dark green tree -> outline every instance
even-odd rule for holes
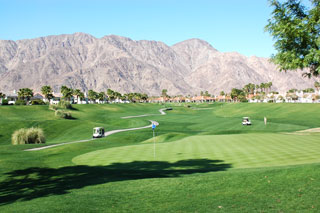
[[[167,91],[168,93],[167,89],[163,89],[161,95],[163,97],[168,97]]]
[[[259,87],[260,89],[260,85],[255,85],[255,90],[257,94],[258,92]]]
[[[33,97],[34,93],[33,95],[33,90],[29,88],[21,88],[20,90],[19,88],[18,94],[18,98],[21,100],[30,101],[31,97]]]
[[[44,95],[46,99],[50,102],[50,100],[54,97],[52,93],[52,88],[50,86],[46,85],[44,86],[42,86],[41,89],[42,94]]]
[[[319,91],[320,85],[320,83],[316,81],[315,83],[314,81],[314,86],[317,90],[318,91]]]
[[[5,98],[6,96],[4,93],[0,92],[0,98]]]
[[[240,89],[233,88],[231,91],[231,98],[235,101],[245,102],[247,101],[246,96],[244,91]]]
[[[313,93],[316,91],[312,88],[306,88],[308,89],[304,89],[303,92],[304,93]]]
[[[106,94],[104,92],[100,92],[99,91],[98,96],[99,101],[104,101],[106,97]]]
[[[298,0],[287,0],[282,3],[277,0],[269,0],[270,4],[273,8],[272,17],[268,20],[268,24],[265,28],[273,37],[275,41],[274,47],[278,52],[272,56],[272,61],[279,66],[280,71],[294,70],[308,68],[306,73],[302,75],[310,77],[320,75],[320,35],[319,31],[320,17],[320,0],[310,0],[312,7],[308,9]]]
[[[98,93],[92,90],[89,90],[88,93],[88,98],[92,101],[96,101],[94,100],[98,99]]]
[[[205,91],[204,96],[209,97],[211,96],[208,91]]]
[[[107,89],[107,95],[109,100],[111,101],[115,99],[115,92],[113,90],[109,89]]]
[[[60,92],[62,93],[63,97],[63,99],[70,101],[73,95],[73,89],[69,88],[65,86],[61,86]]]
[[[80,89],[77,89],[73,90],[73,95],[75,95],[78,102],[79,97],[81,100],[84,99],[84,95],[83,91],[82,93]]]
[[[147,101],[149,97],[148,96],[148,95],[144,93],[144,94],[141,95],[141,99],[145,102]]]

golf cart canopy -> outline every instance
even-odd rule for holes
[[[249,117],[243,117],[242,125],[251,125],[251,122]]]
[[[103,137],[105,132],[103,127],[96,127],[94,128],[93,129],[93,138],[98,138]]]

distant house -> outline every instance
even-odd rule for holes
[[[200,103],[209,102],[214,102],[215,100],[215,98],[208,96],[196,96],[198,97],[193,97],[192,100],[192,102],[199,102],[197,103],[202,102]]]
[[[32,96],[31,100],[38,100],[39,99],[45,101],[45,96],[40,94],[41,93],[35,93],[33,97]]]
[[[149,98],[149,102],[152,103],[164,103],[169,101],[169,98],[165,97],[159,97],[155,98]]]
[[[18,95],[15,90],[11,93],[7,93],[5,99],[8,100],[8,104],[10,105],[14,105],[15,103],[18,99]]]
[[[216,101],[221,102],[232,102],[232,100],[231,96],[227,96],[225,95],[223,96],[218,96],[216,97]]]
[[[53,97],[54,98],[50,99],[50,104],[58,104],[60,101],[62,97],[62,94],[60,93],[53,93]]]
[[[181,103],[186,102],[186,98],[182,97],[176,97],[172,99],[172,102],[179,103]]]

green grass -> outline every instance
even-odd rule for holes
[[[180,140],[168,143],[156,143],[156,156],[154,159],[154,146],[149,139],[149,144],[127,146],[117,147],[94,151],[76,157],[72,160],[75,164],[95,166],[100,165],[110,165],[114,163],[127,163],[135,161],[161,161],[174,162],[191,159],[206,159],[213,160],[218,159],[229,164],[234,168],[246,168],[257,167],[278,166],[291,165],[320,162],[319,154],[320,152],[319,135],[311,135],[305,136],[277,134],[242,134],[238,135],[193,136],[189,137]]]
[[[191,105],[205,110],[195,110],[180,104],[115,104],[111,105],[75,105],[72,111],[73,120],[58,119],[47,106],[0,106],[0,212],[80,212],[219,212],[320,212],[320,164],[319,160],[320,142],[318,133],[298,135],[295,131],[318,127],[320,123],[319,105],[315,104],[211,104]],[[25,152],[24,149],[44,145],[26,145],[12,146],[10,140],[11,134],[18,128],[40,127],[44,129],[48,144],[58,143],[91,138],[92,128],[96,126],[103,126],[106,130],[121,129],[148,125],[151,119],[161,123],[156,129],[156,158],[154,158],[152,133],[150,129],[115,134],[108,137],[84,143],[71,144],[34,152]],[[128,119],[118,119],[124,116],[147,114],[157,114],[159,109],[166,106],[174,107],[166,116],[159,115]],[[241,126],[241,119],[248,115],[252,120],[253,126]],[[263,119],[265,115],[268,119],[268,125],[264,126]]]

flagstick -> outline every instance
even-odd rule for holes
[[[155,147],[156,149],[155,144],[155,131],[153,129],[153,133],[154,145],[154,159],[156,156],[156,152]]]

